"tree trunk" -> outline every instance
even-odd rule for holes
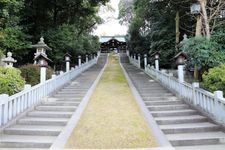
[[[180,23],[180,18],[179,11],[177,11],[175,20],[176,24],[176,43],[175,48],[177,53],[179,50],[178,46],[180,41],[180,33],[179,29]]]
[[[198,37],[202,36],[202,17],[203,16],[199,15],[197,17],[196,29],[195,36]],[[197,81],[199,77],[199,71],[197,66],[195,63],[194,70],[194,79]]]
[[[197,37],[202,36],[202,17],[203,16],[199,15],[197,17],[196,29],[195,36]]]
[[[206,38],[209,39],[211,38],[210,29],[208,19],[206,8],[207,2],[207,0],[198,0],[200,3],[202,11],[204,21],[206,36]]]

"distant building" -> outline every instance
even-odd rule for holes
[[[101,49],[100,47],[101,52],[103,52],[107,53],[114,50],[118,52],[126,52],[127,45],[126,43],[125,36],[102,36],[100,37]]]

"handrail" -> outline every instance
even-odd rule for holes
[[[43,83],[40,83],[32,87],[30,85],[26,85],[23,91],[20,92],[13,95],[9,96],[6,94],[1,94],[0,97],[0,127],[6,124],[11,120],[16,117],[21,113],[44,100],[44,97],[48,96],[66,84],[67,84],[73,79],[86,70],[92,66],[97,63],[98,57],[94,59],[93,59],[88,62],[81,65],[81,66],[74,69],[74,68],[67,72],[61,74],[57,76],[54,76],[50,79]]]
[[[138,69],[140,65],[139,60],[137,60],[131,57],[129,57],[129,61],[135,66],[136,66]]]

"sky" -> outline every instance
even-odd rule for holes
[[[101,36],[105,35],[109,36],[120,35],[125,35],[127,32],[128,28],[127,26],[123,26],[119,24],[119,20],[117,19],[119,12],[119,10],[118,5],[120,0],[110,0],[109,4],[113,7],[115,11],[113,12],[103,12],[102,8],[99,13],[100,16],[104,19],[111,17],[108,20],[108,21],[100,25],[99,24],[97,28],[94,32],[95,35]]]

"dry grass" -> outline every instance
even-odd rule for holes
[[[142,148],[155,147],[156,143],[154,137],[152,137],[151,132],[148,127],[137,105],[131,92],[122,70],[118,62],[118,56],[110,56],[108,64],[106,69],[101,78],[99,83],[96,88],[93,95],[91,97],[90,101],[81,118],[77,126],[72,133],[66,145],[66,148],[89,148],[96,149],[103,148],[107,149],[114,148]]]

